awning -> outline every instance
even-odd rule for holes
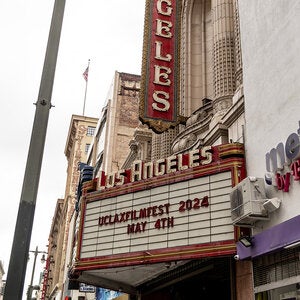
[[[256,257],[262,255],[279,250],[286,247],[293,246],[293,244],[300,242],[300,215],[299,215],[284,222],[265,230],[262,232],[253,236],[252,239],[252,247],[246,247],[240,242],[237,243],[237,254],[239,255],[239,259],[255,258]]]

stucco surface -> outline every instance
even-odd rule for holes
[[[251,0],[251,6],[248,0],[240,0],[239,4],[241,28],[241,41],[243,58],[244,74],[245,111],[246,123],[245,129],[246,137],[245,141],[246,149],[248,174],[253,176],[264,177],[266,171],[265,162],[265,155],[280,142],[284,143],[290,134],[298,131],[300,116],[300,60],[299,56],[300,50],[300,24],[299,20],[300,14],[300,2],[296,0]],[[289,193],[276,192],[272,188],[268,191],[271,196],[275,194],[283,200],[284,209],[276,213],[281,220],[296,214],[298,201],[296,195],[300,193],[299,182],[292,182]]]

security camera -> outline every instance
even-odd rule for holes
[[[234,255],[234,259],[238,261],[240,259],[239,255]]]

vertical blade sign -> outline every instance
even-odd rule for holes
[[[180,123],[181,119],[179,115],[179,103],[178,99],[179,93],[179,53],[180,47],[179,43],[180,39],[180,0],[147,0],[146,5],[144,32],[142,75],[140,99],[140,120],[145,123],[156,133],[161,133],[175,126]]]

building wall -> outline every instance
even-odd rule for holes
[[[97,125],[96,133],[91,148],[87,162],[93,166],[97,166],[97,170],[100,169],[106,172],[114,172],[120,169],[124,163],[130,152],[129,144],[134,137],[134,132],[139,125],[138,114],[138,99],[140,87],[140,76],[126,73],[121,73],[116,71],[113,79],[113,83],[109,92],[105,107],[103,109]]]
[[[91,143],[93,136],[88,133],[88,127],[95,128],[97,123],[98,119],[89,117],[73,115],[70,121],[70,125],[65,148],[65,154],[68,161],[65,194],[64,199],[58,200],[56,210],[53,217],[52,225],[49,236],[49,242],[48,257],[50,258],[51,280],[49,280],[49,286],[46,294],[54,297],[61,294],[64,288],[65,279],[67,278],[66,269],[67,260],[66,259],[66,254],[70,251],[68,248],[68,242],[71,218],[75,209],[77,186],[79,178],[78,162],[86,162],[87,153],[88,153],[86,146]]]
[[[251,1],[239,0],[240,11],[242,46],[244,69],[244,81],[246,120],[245,130],[246,134],[247,163],[248,174],[250,175],[264,178],[266,171],[266,165],[265,154],[277,146],[279,142],[285,143],[289,135],[299,129],[299,111],[300,83],[298,79],[300,75],[300,61],[299,57],[300,45],[300,38],[298,33],[300,29],[300,3],[296,0],[287,1],[281,0]],[[291,182],[290,192],[282,192],[271,186],[267,186],[269,197],[278,196],[282,201],[281,210],[276,211],[270,221],[262,224],[264,228],[274,225],[299,214],[299,197],[300,187],[298,182]]]
[[[88,127],[93,127],[95,129],[98,119],[89,117],[73,115],[70,122],[70,126],[65,149],[65,154],[68,161],[67,174],[67,180],[65,192],[63,216],[64,224],[64,233],[62,253],[60,269],[60,276],[59,281],[62,285],[66,278],[65,269],[67,248],[68,244],[70,221],[75,209],[77,186],[79,178],[79,173],[78,164],[81,162],[85,162],[88,152],[87,148],[91,143],[93,136],[88,133]]]
[[[73,216],[76,199],[76,192],[79,181],[78,163],[83,162],[106,172],[111,172],[119,170],[130,152],[129,144],[133,137],[135,129],[139,126],[138,113],[138,97],[140,86],[140,76],[132,74],[116,72],[106,100],[106,104],[102,110],[99,119],[90,118],[79,116],[73,116],[70,125],[69,133],[66,143],[65,154],[68,160],[67,180],[66,187],[64,207],[64,216],[65,220],[64,227],[64,241],[62,251],[62,261],[60,265],[60,290],[64,289],[64,295],[75,296],[75,291],[68,291],[67,285],[67,266],[73,256],[72,249],[73,245],[69,240],[74,238],[70,228],[70,220]],[[86,135],[87,130],[87,126],[95,126],[95,133],[93,137]],[[85,144],[90,144],[90,149],[86,154],[85,150]],[[73,223],[76,224],[76,219]]]
[[[236,299],[239,300],[249,300],[253,299],[254,292],[253,289],[253,282],[252,278],[253,276],[252,269],[252,265],[250,261],[242,261],[244,262],[239,262],[236,267]]]
[[[62,253],[63,242],[65,223],[62,217],[63,213],[63,207],[64,199],[58,199],[53,217],[52,222],[48,240],[49,244],[48,245],[48,255],[49,263],[47,263],[46,272],[48,272],[48,276],[43,278],[46,281],[42,284],[49,285],[45,294],[45,296],[55,295],[56,291],[56,284],[61,285],[59,278],[60,278],[60,268]]]
[[[299,246],[286,249],[287,245],[299,242],[299,225],[290,226],[282,235],[280,240],[276,242],[275,230],[283,230],[285,224],[289,224],[299,217],[300,210],[299,205],[300,186],[294,175],[300,170],[292,172],[291,167],[292,160],[287,159],[287,154],[283,151],[283,163],[279,157],[277,147],[281,141],[285,151],[287,138],[294,132],[295,149],[294,154],[299,152],[299,109],[300,83],[298,79],[300,75],[300,61],[299,57],[300,43],[299,30],[300,2],[296,0],[287,1],[283,0],[255,0],[251,1],[239,0],[239,6],[241,29],[241,48],[243,56],[243,75],[245,102],[245,140],[247,171],[249,175],[265,179],[266,195],[268,199],[276,197],[282,201],[279,209],[269,213],[269,220],[256,222],[252,230],[254,245],[249,248],[249,257],[252,258],[254,274],[254,289],[257,299],[298,299],[300,294],[299,287],[300,270],[299,261]],[[267,167],[266,156],[271,150],[278,153],[273,157],[277,159],[276,167]],[[278,184],[277,176],[286,180]],[[268,245],[262,247],[264,239]],[[258,247],[261,247],[259,252],[254,252]],[[290,174],[290,183],[288,184],[288,174]],[[240,253],[246,250],[241,248]]]
[[[116,72],[114,80],[115,80],[113,95],[114,96],[111,100],[109,119],[110,125],[110,134],[107,140],[107,147],[104,158],[107,162],[105,166],[107,171],[111,172],[119,170],[129,153],[129,142],[132,140],[134,132],[139,123],[138,118],[138,97],[140,86],[140,76]]]

